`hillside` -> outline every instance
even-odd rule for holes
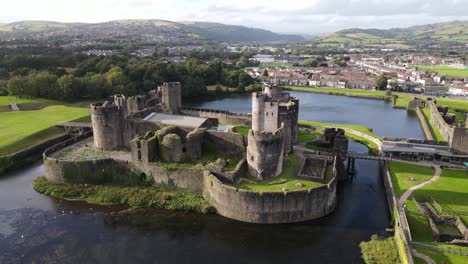
[[[120,20],[101,23],[68,23],[45,21],[21,21],[3,25],[0,25],[0,40],[6,40],[16,38],[28,38],[46,40],[57,39],[61,41],[67,37],[78,38],[84,40],[96,40],[108,38],[118,38],[119,41],[133,39],[142,41],[175,40],[207,40],[225,42],[266,41],[276,41],[303,40],[301,36],[278,34],[262,29],[216,23],[202,22],[178,22],[152,19],[150,20]]]
[[[375,46],[393,48],[397,47],[420,46],[461,46],[468,43],[468,21],[455,21],[451,22],[432,24],[405,28],[381,29],[360,29],[356,28],[343,30],[322,36],[314,42],[321,46],[347,45],[350,46]]]

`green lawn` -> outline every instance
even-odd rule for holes
[[[316,127],[320,127],[324,128],[328,127],[345,128],[350,128],[358,131],[381,140],[383,138],[373,133],[371,129],[367,127],[359,125],[339,124],[325,123],[309,121],[301,120],[300,119],[299,123]],[[376,144],[372,141],[355,134],[347,132],[346,131],[346,136],[356,141],[365,145],[372,151],[376,153],[380,152],[379,151],[379,148],[377,144]],[[314,149],[311,145],[307,145],[312,149]]]
[[[249,131],[252,128],[249,126],[234,126],[234,127],[236,131],[244,136],[247,136]]]
[[[443,263],[452,264],[463,264],[468,263],[468,257],[446,253],[438,252],[427,249],[421,247],[415,246],[414,249],[419,252],[428,256],[434,260],[437,264],[445,264]]]
[[[452,170],[444,169],[440,178],[436,181],[415,191],[412,196],[419,197],[426,197],[431,196],[441,205],[451,210],[468,212],[468,170]],[[468,223],[468,217],[464,215],[463,219]]]
[[[361,125],[340,124],[327,123],[317,122],[312,121],[300,120],[299,123],[302,124],[309,125],[315,127],[329,127],[344,128],[348,128],[356,130],[363,133],[381,140],[383,138],[372,132],[372,129],[369,128]]]
[[[415,66],[420,70],[427,70],[435,72],[439,73],[438,74],[450,76],[463,78],[464,77],[468,77],[468,69],[459,69],[446,65],[413,65]]]
[[[413,186],[425,181],[429,180],[434,174],[434,168],[418,165],[402,162],[393,161],[389,163],[389,169],[396,194],[399,197],[408,189]],[[414,181],[409,180],[414,177]]]
[[[8,104],[10,104],[10,100],[14,101],[19,107],[22,111],[39,110],[44,108],[48,106],[58,105],[62,105],[71,107],[75,107],[88,108],[91,103],[98,102],[100,100],[87,100],[75,102],[67,102],[48,99],[38,98],[19,98],[15,96],[0,96],[0,112],[9,112]]]
[[[305,190],[322,185],[322,183],[307,180],[303,180],[295,177],[295,171],[298,165],[299,157],[293,154],[289,156],[290,164],[289,166],[283,168],[282,174],[274,178],[262,181],[257,181],[255,177],[251,176],[245,176],[246,180],[247,179],[256,183],[244,182],[239,185],[232,184],[229,186],[235,187],[240,189],[251,190],[259,192],[282,192],[284,187],[290,191],[299,190]],[[288,180],[284,183],[276,184],[271,183],[281,181],[283,180]],[[302,188],[294,185],[298,183],[304,184]]]
[[[445,141],[444,137],[442,135],[437,127],[430,121],[431,119],[431,115],[428,109],[427,108],[423,108],[422,111],[431,130],[431,132],[434,137],[437,141]]]
[[[59,129],[53,128],[55,123],[69,121],[85,117],[89,115],[89,109],[83,108],[75,108],[63,106],[50,106],[41,110],[31,111],[7,112],[0,112],[0,155],[6,155],[41,142],[62,133]]]

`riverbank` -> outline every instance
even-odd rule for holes
[[[387,95],[385,91],[375,91],[355,89],[328,88],[314,87],[308,87],[286,86],[285,88],[289,90],[316,93],[333,95],[354,97],[370,99],[385,100],[393,100],[393,106],[396,108],[402,108],[406,109],[409,101],[415,97],[419,97],[423,99],[423,100],[427,100],[428,97],[420,94],[413,94],[396,92],[392,92],[391,95]],[[468,111],[468,100],[463,100],[447,98],[437,98],[438,105],[445,106],[463,111]]]
[[[103,205],[123,205],[135,208],[158,208],[183,211],[193,211],[201,213],[214,213],[214,208],[201,196],[189,193],[177,191],[175,187],[163,184],[158,184],[154,186],[128,186],[106,185],[77,184],[59,183],[50,181],[44,177],[38,177],[33,182],[33,186],[36,191],[54,198],[61,199],[79,201],[86,201],[87,203]]]
[[[371,153],[379,153],[381,144],[382,137],[378,136],[377,134],[373,133],[372,129],[364,126],[359,125],[339,124],[328,123],[316,122],[312,121],[300,120],[299,124],[309,125],[310,126],[324,128],[332,128],[332,127],[344,129],[348,137],[364,145],[368,148]]]

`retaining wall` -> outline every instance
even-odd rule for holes
[[[46,141],[10,155],[0,156],[0,175],[5,172],[11,170],[16,169],[39,160],[41,157],[43,152],[48,148],[54,145],[64,141],[70,138],[70,135],[66,134]]]
[[[280,223],[287,223],[305,221],[322,217],[330,213],[335,209],[337,200],[336,193],[336,178],[332,180],[329,184],[306,190],[285,192],[266,192],[262,193],[246,190],[238,189],[224,184],[213,175],[206,173],[204,180],[204,186],[203,195],[217,210],[220,215],[233,219],[246,222],[267,224]]]

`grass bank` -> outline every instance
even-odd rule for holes
[[[396,194],[399,198],[407,190],[411,187],[425,181],[429,180],[434,174],[434,169],[431,167],[424,166],[403,162],[391,161],[393,162],[389,162],[389,169]]]
[[[429,124],[430,129],[433,136],[437,141],[445,141],[444,137],[442,135],[437,127],[430,121],[431,119],[431,115],[428,109],[427,108],[423,108],[422,111],[423,113],[427,124]]]
[[[55,123],[75,120],[89,116],[89,109],[83,108],[60,106],[50,106],[41,110],[31,111],[7,112],[0,112],[0,155],[7,155],[57,136],[63,133],[63,129],[56,128],[54,127]]]
[[[392,237],[384,239],[380,238],[379,239],[377,235],[373,235],[370,241],[360,243],[361,252],[362,254],[362,258],[366,264],[391,264],[400,263],[400,259],[398,253],[397,247],[394,238]]]
[[[286,86],[285,88],[295,91],[299,91],[317,93],[335,95],[355,97],[374,99],[387,100],[394,100],[394,107],[399,108],[407,108],[408,102],[415,97],[419,97],[425,100],[428,98],[419,94],[411,94],[396,92],[392,92],[391,96],[386,95],[386,91],[374,91],[355,89],[328,88],[318,87],[306,87]],[[463,100],[448,98],[437,98],[438,105],[445,106],[463,111],[468,111],[468,100]]]
[[[55,183],[48,180],[44,177],[38,177],[33,182],[33,186],[36,191],[55,198],[74,200],[82,200],[89,203],[105,205],[126,205],[135,208],[161,208],[173,210],[194,211],[204,213],[209,213],[214,212],[209,203],[200,196],[193,194],[180,192],[173,187],[166,185],[158,185],[154,187],[137,186],[133,187],[127,186],[101,185],[74,184]]]
[[[309,121],[301,120],[299,122],[300,124],[309,125],[315,127],[325,128],[330,127],[343,128],[347,128],[355,130],[377,139],[382,140],[382,137],[378,136],[377,134],[373,133],[372,129],[364,126],[359,125],[341,124],[325,123]],[[346,132],[346,136],[360,143],[365,145],[369,148],[371,152],[375,153],[379,153],[379,146],[375,143],[368,139],[353,133]]]
[[[464,264],[468,262],[468,257],[464,256],[435,251],[420,247],[416,246],[413,248],[420,253],[421,253],[431,258],[438,264],[445,264],[443,263],[452,264]],[[424,262],[419,262],[422,263],[426,263]]]

